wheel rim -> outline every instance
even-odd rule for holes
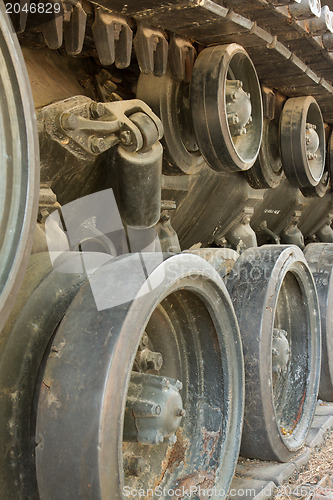
[[[216,171],[227,170],[236,171],[249,169],[254,163],[259,152],[261,142],[263,121],[261,91],[256,71],[246,51],[240,46],[236,44],[211,47],[203,50],[199,55],[195,63],[191,83],[191,108],[195,132],[200,149],[208,164]]]
[[[310,369],[306,341],[306,329],[308,325],[303,319],[307,314],[304,298],[307,294],[304,288],[304,281],[296,267],[285,274],[277,299],[275,313],[272,346],[272,365],[273,397],[276,417],[279,430],[288,447],[288,438],[292,435],[291,449],[299,440],[297,427],[301,419],[306,391],[306,379],[304,375]],[[290,303],[294,304],[291,311]]]
[[[318,390],[320,365],[320,332],[319,307],[313,278],[301,251],[296,247],[266,245],[259,248],[245,251],[237,261],[227,285],[238,317],[244,350],[245,374],[245,411],[241,455],[267,460],[287,461],[303,446],[313,418]]]
[[[1,264],[0,277],[0,329],[1,329],[13,305],[17,293],[22,282],[32,243],[34,225],[36,220],[37,212],[39,177],[39,153],[37,132],[34,109],[30,87],[21,50],[6,13],[4,4],[0,3],[0,145],[0,161],[2,177],[0,192],[0,260]]]
[[[323,118],[319,107],[315,99],[311,96],[288,99],[283,107],[281,119],[281,148],[283,167],[286,175],[291,184],[298,187],[307,187],[316,186],[320,181],[324,170],[325,160],[325,139]]]
[[[35,427],[36,409],[34,400],[39,368],[48,345],[71,300],[87,277],[83,274],[60,273],[52,269],[49,254],[34,254],[30,260],[25,279],[10,316],[2,331],[2,345],[0,361],[0,414],[2,421],[6,423],[1,429],[1,451],[0,466],[2,478],[0,486],[0,493],[3,498],[25,498],[28,494],[30,498],[38,498],[35,462]]]
[[[305,187],[301,187],[300,190],[302,192],[303,196],[310,198],[322,198],[327,192],[330,186],[331,181],[330,180],[330,176],[328,171],[325,167],[325,169],[321,178],[317,186]]]
[[[110,334],[110,313],[113,317],[114,335],[117,330],[116,317],[120,318],[119,335],[110,340],[113,354],[112,362],[98,351],[97,343],[89,355],[91,367],[99,359],[99,372],[90,373],[88,378],[82,373],[81,383],[89,400],[86,406],[78,388],[70,385],[68,367],[73,366],[69,360],[70,350],[62,352],[62,369],[57,359],[51,356],[47,362],[43,380],[53,379],[51,391],[58,401],[66,401],[71,390],[75,391],[74,401],[81,401],[80,408],[68,404],[64,414],[60,407],[49,410],[49,396],[42,385],[39,401],[37,424],[37,439],[42,443],[36,449],[38,482],[41,497],[55,498],[65,492],[73,497],[79,494],[92,498],[111,498],[123,498],[123,488],[143,485],[145,489],[156,486],[179,487],[188,484],[205,484],[207,488],[215,486],[227,492],[238,455],[242,407],[242,358],[235,319],[227,295],[221,293],[222,283],[211,266],[197,256],[179,255],[164,261],[165,270],[177,269],[178,279],[167,276],[162,285],[140,301],[140,306],[133,309],[128,305],[102,311],[96,316],[89,289],[83,287],[77,304],[73,303],[55,336],[55,347],[66,339],[62,336],[80,329],[76,309],[80,302],[81,320],[83,311],[86,319],[84,329],[87,333],[92,323],[99,323],[99,339]],[[128,427],[122,427],[129,396],[128,388],[135,375],[124,367],[133,366],[139,344],[146,331],[151,349],[161,352],[164,360],[160,378],[183,378],[182,398],[186,414],[177,432],[177,444],[147,445],[143,455],[142,444],[128,442]],[[128,467],[129,457],[142,458],[145,455],[151,473],[133,474],[133,463]],[[77,366],[85,359],[83,330],[73,343],[80,354]],[[69,465],[70,461],[74,467],[66,485],[57,479]],[[76,458],[69,442],[59,438],[61,432],[79,449]],[[62,457],[60,468],[49,462],[50,455]],[[189,266],[198,270],[198,283],[192,279]],[[202,316],[193,319],[193,307],[199,307]],[[213,294],[220,304],[219,311],[211,304]],[[194,347],[198,342],[203,350],[202,356]],[[90,390],[94,386],[93,409]],[[83,442],[83,435],[90,436],[89,442]],[[110,273],[104,268],[103,275],[111,278]],[[224,329],[220,325],[221,313],[224,319]],[[210,316],[211,327],[207,329],[207,317]],[[126,478],[123,473],[124,461],[127,466]],[[161,334],[161,330],[168,335],[166,340]],[[215,373],[223,374],[223,382]],[[165,354],[167,345],[171,357]],[[111,382],[117,379],[117,389]],[[127,441],[123,446],[123,431]],[[105,402],[99,406],[99,397]],[[217,379],[213,390],[212,381]],[[74,381],[78,374],[72,373]],[[170,351],[170,342],[175,352]],[[106,322],[102,327],[103,315]],[[221,355],[224,361],[222,371]]]

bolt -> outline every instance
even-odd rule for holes
[[[105,113],[105,108],[103,104],[103,103],[92,102],[90,105],[90,113],[92,117],[92,118],[96,119],[104,115]]]
[[[279,352],[276,348],[273,348],[272,351],[272,356],[278,356]]]
[[[306,143],[307,145],[310,144],[310,137],[307,136],[306,139]]]
[[[121,130],[120,137],[119,135],[121,142],[125,145],[130,146],[133,142],[131,134],[132,133],[128,130],[123,130],[122,132]]]
[[[180,417],[185,417],[186,413],[187,412],[183,409],[178,409],[177,412],[177,416]]]
[[[243,82],[238,80],[236,80],[236,87],[238,88],[242,88],[243,86]]]
[[[250,116],[247,123],[248,124],[252,123],[253,119],[251,115]]]
[[[162,434],[158,434],[160,435],[157,435],[155,440],[156,444],[163,443],[164,441],[164,436]]]
[[[161,407],[159,405],[155,405],[153,406],[152,406],[151,410],[151,414],[154,415],[160,415],[161,413]]]
[[[159,353],[151,353],[147,358],[147,369],[156,370],[160,370],[163,364],[163,359],[161,354]]]
[[[251,99],[251,94],[248,92],[245,93],[248,99]]]
[[[93,137],[91,140],[90,146],[93,153],[98,154],[103,152],[106,150],[106,146],[105,142],[103,138]]]
[[[316,125],[310,123],[306,123],[306,130],[310,130],[311,129],[316,130]]]
[[[170,381],[164,377],[162,380],[162,387],[165,389],[169,389],[170,385]]]
[[[236,93],[234,91],[231,95],[231,100],[235,101],[237,96],[236,97]]]
[[[181,390],[183,386],[182,381],[181,383],[178,379],[175,383],[175,388],[179,391]]]
[[[229,124],[234,125],[238,124],[239,123],[239,119],[237,115],[238,114],[229,114],[228,117]]]
[[[240,129],[240,135],[246,135],[247,131],[245,127],[242,127],[241,131]]]
[[[145,331],[144,333],[141,340],[141,344],[144,346],[148,346],[149,339],[147,334]]]
[[[78,122],[78,117],[71,113],[65,112],[61,115],[60,119],[61,127],[65,130],[73,130],[77,128]]]

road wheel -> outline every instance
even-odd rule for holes
[[[198,487],[219,489],[219,498],[224,498],[232,478],[238,455],[241,429],[243,388],[242,353],[237,323],[230,300],[222,281],[209,263],[194,255],[176,255],[161,263],[157,254],[147,254],[145,258],[146,269],[150,269],[149,278],[139,272],[134,258],[117,259],[97,271],[76,297],[58,328],[42,375],[38,407],[36,440],[38,444],[36,449],[38,484],[41,498],[56,499],[78,498],[109,499],[132,498],[139,489]],[[119,303],[119,297],[125,290],[132,295],[126,303]]]
[[[30,253],[37,213],[39,182],[39,149],[34,106],[29,81],[20,47],[18,41],[6,12],[5,4],[1,1],[0,6],[0,170],[1,174],[0,193],[0,331],[3,326],[13,306],[24,276]]]
[[[305,249],[304,253],[315,280],[319,300],[321,320],[322,344],[322,355],[319,394],[320,398],[326,401],[333,402],[333,311],[332,307],[333,293],[333,244],[318,243],[308,245]]]
[[[319,383],[321,346],[319,305],[313,279],[302,252],[297,247],[270,245],[245,251],[236,262],[227,284],[234,305],[240,328],[243,344],[245,368],[245,408],[241,455],[266,460],[288,461],[303,445],[307,436],[314,414]]]

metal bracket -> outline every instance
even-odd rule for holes
[[[135,152],[147,150],[163,136],[163,127],[160,120],[145,103],[139,100],[117,101],[109,103],[98,103],[81,95],[46,107],[42,110],[45,130],[66,148],[76,153],[83,152],[95,155],[102,153],[120,143],[128,152]]]

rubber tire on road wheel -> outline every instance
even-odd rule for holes
[[[262,102],[260,84],[253,64],[244,48],[237,44],[208,47],[201,52],[195,62],[191,82],[191,107],[193,123],[200,150],[210,167],[217,171],[244,171],[252,167],[258,155],[261,142],[263,122]],[[240,136],[233,140],[229,127],[225,100],[227,75],[232,70],[233,79],[242,80],[245,91],[251,93],[252,123],[247,126],[247,134]]]
[[[296,187],[312,187],[317,185],[320,181],[324,170],[326,145],[325,143],[324,124],[320,108],[313,96],[306,96],[304,97],[297,97],[288,99],[284,105],[281,116],[280,123],[281,152],[284,171],[290,183]],[[319,137],[318,159],[309,164],[315,160],[308,160],[306,148],[306,127],[307,121],[317,126],[316,131]]]
[[[276,188],[280,183],[284,176],[281,156],[279,144],[279,128],[275,121],[264,118],[263,127],[263,133],[261,146],[258,157],[255,162],[252,168],[248,169],[244,174],[250,186],[256,189]]]
[[[3,326],[13,306],[24,277],[24,273],[29,259],[37,217],[39,182],[39,147],[34,105],[31,92],[29,80],[20,46],[7,14],[4,2],[0,2],[0,159],[1,173],[0,198],[0,331]]]
[[[281,245],[268,245],[263,247],[246,250],[237,261],[227,283],[239,323],[243,344],[245,368],[245,409],[241,452],[242,456],[267,460],[288,461],[303,446],[310,428],[315,409],[319,383],[321,346],[319,306],[314,281],[303,254],[299,248]],[[291,353],[286,376],[278,381],[279,386],[273,386],[272,357],[273,328],[284,329],[288,334]],[[281,388],[281,392],[275,393],[275,387]]]
[[[189,484],[206,485],[226,491],[218,497],[224,498],[231,482],[239,451],[243,404],[243,360],[238,326],[230,299],[223,282],[210,264],[198,256],[183,254],[173,256],[161,263],[159,254],[143,254],[151,288],[148,293],[147,279],[137,266],[136,253],[100,268],[81,289],[58,328],[42,378],[38,407],[36,440],[39,444],[36,449],[38,484],[41,498],[71,500],[78,498],[118,500],[124,498],[123,486],[135,480],[136,489],[163,486],[180,488]],[[186,415],[177,431],[178,441],[173,445],[149,445],[129,444],[140,447],[138,456],[147,456],[147,464],[152,470],[142,470],[142,476],[133,479],[123,476],[123,424],[129,380],[140,340],[145,330],[150,339],[152,335],[163,357],[162,377],[170,376],[183,382],[183,398]],[[132,299],[125,303],[113,305],[123,291],[130,291]],[[145,289],[147,293],[139,295]]]
[[[0,417],[2,424],[0,430],[0,497],[22,500],[39,498],[38,494],[35,464],[35,389],[41,364],[50,341],[69,304],[87,276],[83,273],[74,273],[74,260],[70,264],[73,273],[62,273],[52,268],[49,254],[42,253],[31,256],[25,278],[11,314],[1,333],[0,376]]]
[[[316,243],[308,245],[305,249],[304,253],[315,280],[319,300],[321,320],[322,344],[322,353],[321,370],[319,392],[319,397],[325,401],[333,402],[333,306],[333,244],[327,243]]]

